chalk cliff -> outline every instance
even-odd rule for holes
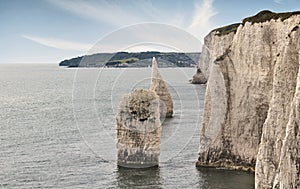
[[[300,167],[300,145],[299,122],[300,118],[299,91],[300,80],[299,71],[300,31],[300,12],[275,14],[269,11],[263,11],[254,16],[244,19],[242,23],[214,30],[206,37],[200,62],[198,66],[208,79],[199,152],[198,166],[208,166],[255,171],[255,182],[256,188],[295,188],[300,187],[299,179]]]
[[[220,56],[224,53],[226,49],[228,49],[231,44],[234,35],[237,28],[238,24],[232,24],[232,25],[221,28],[214,30],[207,35],[204,39],[204,44],[203,44],[201,53],[198,65],[197,66],[197,72],[193,77],[191,83],[196,84],[204,84],[207,82],[210,70],[210,66],[216,58]],[[224,33],[222,32],[227,31]]]
[[[291,105],[288,124],[287,123],[285,136],[282,143],[281,153],[279,161],[279,165],[277,169],[276,174],[275,180],[273,184],[273,189],[282,188],[286,189],[291,188],[300,188],[300,134],[299,130],[300,122],[300,55],[298,61],[298,66],[299,65],[297,81],[296,91],[293,98]],[[300,42],[299,40],[300,36],[298,31],[298,45]]]

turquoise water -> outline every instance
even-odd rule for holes
[[[140,169],[124,169],[116,167],[115,130],[115,113],[122,95],[129,92],[135,88],[149,88],[150,69],[146,68],[118,69],[75,69],[61,68],[56,65],[0,65],[0,159],[0,188],[212,188],[249,189],[254,187],[254,175],[246,173],[213,169],[197,169],[195,165],[200,137],[201,118],[205,91],[205,86],[192,85],[187,82],[196,71],[190,68],[176,69],[178,68],[161,69],[161,73],[169,85],[175,105],[174,118],[164,120],[163,125],[160,164],[158,168]]]

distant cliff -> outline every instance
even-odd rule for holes
[[[214,30],[206,37],[198,67],[198,75],[200,70],[202,75],[208,80],[207,87],[198,161],[197,166],[225,167],[231,169],[239,169],[255,171],[255,178],[256,188],[300,188],[300,182],[300,79],[299,62],[300,42],[300,12],[282,13],[275,13],[268,11],[263,11],[254,16],[244,19],[242,23]]]
[[[74,58],[66,60],[59,63],[59,66],[78,67],[147,67],[151,65],[152,58],[155,57],[161,61],[161,67],[192,67],[197,64],[199,59],[200,53],[182,53],[172,52],[168,53],[164,52],[154,52],[144,52],[130,53],[126,52],[108,53],[100,53],[89,55]]]

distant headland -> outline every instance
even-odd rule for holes
[[[149,67],[151,64],[152,57],[157,57],[161,63],[160,66],[163,67],[195,67],[197,64],[200,56],[200,52],[191,52],[187,53],[177,52],[166,52],[148,51],[146,52],[128,52],[106,53],[100,53],[89,55],[82,56],[74,58],[64,60],[59,63],[59,66],[76,67],[122,67]]]

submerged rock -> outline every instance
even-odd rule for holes
[[[159,108],[159,98],[154,91],[147,90],[141,89],[137,89],[131,93],[124,96],[119,106],[116,119],[117,123],[117,139],[118,161],[118,166],[141,168],[146,167],[157,166],[159,161],[160,149],[161,127]]]
[[[165,82],[159,72],[158,69],[157,63],[155,57],[153,57],[152,64],[152,70],[151,81],[150,90],[155,91],[155,93],[159,96],[160,104],[160,117],[162,118],[167,117],[165,118],[169,118],[173,116],[173,103],[171,95]]]

